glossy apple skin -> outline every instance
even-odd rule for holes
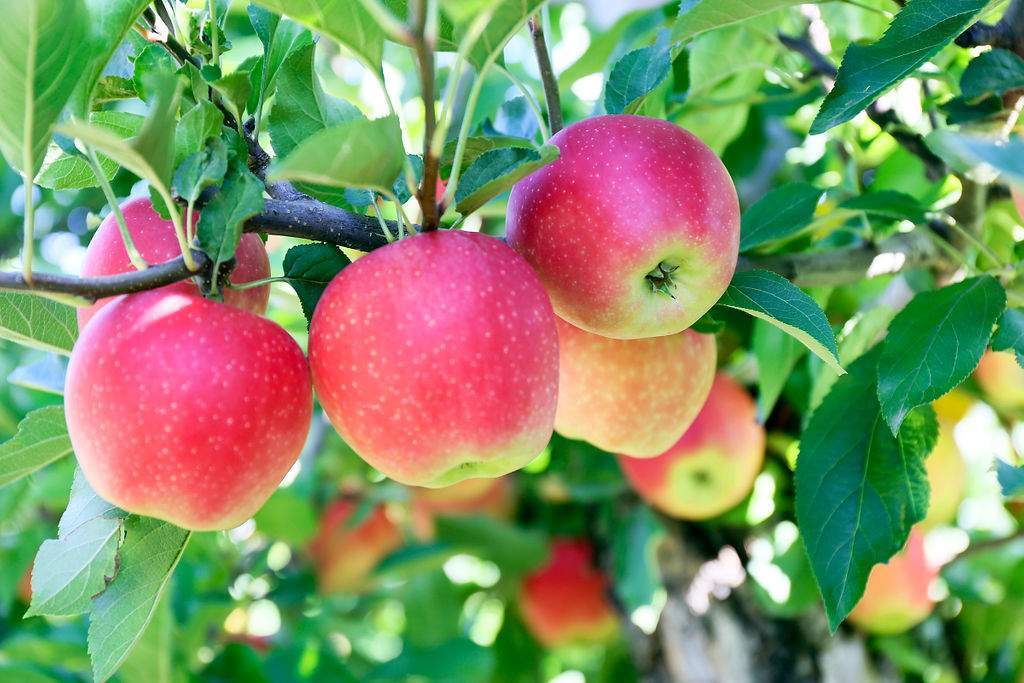
[[[993,351],[986,351],[974,373],[975,379],[985,394],[985,400],[998,408],[1011,411],[1018,411],[1024,409],[1024,370],[1019,366],[1013,353],[1006,351]]]
[[[71,442],[86,479],[101,497],[128,511],[162,519],[192,530],[231,529],[250,518],[273,492],[300,454],[309,428],[312,409],[311,385],[306,361],[296,342],[278,325],[239,308],[181,293],[156,290],[120,298],[104,307],[81,334],[70,357],[64,405]]]
[[[521,587],[519,606],[524,623],[537,640],[547,647],[577,644],[606,642],[618,632],[618,621],[607,597],[608,580],[593,564],[592,549],[586,540],[559,539],[553,542],[548,563],[527,576]]]
[[[136,198],[122,204],[121,209],[136,248],[149,264],[155,264],[179,257],[181,253],[172,222],[162,218],[154,211],[149,198]],[[127,255],[115,216],[111,212],[101,223],[92,238],[87,249],[82,271],[84,278],[130,272],[135,270]],[[230,278],[233,283],[240,284],[270,277],[270,264],[264,245],[256,234],[244,234],[239,243],[236,255],[237,265]],[[224,289],[224,302],[259,315],[266,313],[271,286],[266,285],[243,290]],[[77,309],[79,329],[83,329],[95,314],[114,299],[107,297],[90,306]],[[169,285],[163,289],[189,294],[198,294],[198,287],[189,280]]]
[[[587,332],[559,319],[559,397],[554,428],[565,437],[584,440],[606,451],[638,457],[653,457],[663,453],[679,439],[696,417],[711,388],[716,366],[716,346],[714,337],[687,330],[673,335],[646,339],[628,340],[611,339]]]
[[[923,533],[915,528],[909,536],[906,547],[886,564],[876,565],[871,571],[863,596],[848,617],[848,621],[864,631],[880,635],[892,635],[904,632],[924,621],[932,611],[934,604],[928,594],[928,587],[938,574],[938,567],[930,566],[925,555]]]
[[[676,443],[663,454],[655,458],[641,459],[620,456],[619,461],[625,475],[636,492],[649,503],[669,515],[682,519],[707,519],[727,511],[742,501],[749,493],[764,461],[766,436],[763,428],[756,420],[756,405],[744,388],[726,374],[720,372],[716,376],[707,400],[693,423]]]
[[[467,478],[500,476],[525,465],[543,450],[552,433],[557,396],[558,346],[554,315],[544,289],[525,261],[496,238],[477,233],[436,231],[410,237],[368,254],[342,271],[325,290],[312,319],[309,347],[314,384],[326,414],[345,441],[367,462],[399,483],[436,488],[450,485]]]
[[[410,519],[413,532],[419,539],[429,540],[434,537],[436,517],[448,517],[483,516],[499,519],[509,519],[515,505],[513,484],[509,476],[492,479],[484,478],[462,480],[454,485],[442,488],[429,488],[413,487],[410,492]]]
[[[400,529],[388,516],[384,506],[378,505],[361,521],[353,526],[350,521],[359,508],[359,502],[347,499],[337,499],[325,509],[317,534],[308,546],[315,570],[319,590],[323,593],[357,593],[371,586],[370,574],[380,561],[401,546],[403,541]]]
[[[554,135],[549,142],[560,148],[560,159],[521,180],[512,190],[507,211],[507,241],[532,264],[549,292],[556,314],[579,328],[608,337],[627,339],[667,335],[681,332],[700,318],[725,291],[736,267],[740,227],[740,213],[735,188],[725,168],[714,152],[693,135],[670,122],[632,115],[606,115],[577,122]],[[646,275],[663,263],[675,268],[672,295],[654,291]]]

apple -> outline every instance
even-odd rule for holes
[[[649,503],[667,514],[682,519],[706,519],[719,515],[741,502],[749,493],[764,461],[766,439],[764,429],[757,421],[755,403],[743,387],[725,373],[718,373],[705,403],[691,426],[674,445],[658,457],[643,459],[620,456],[619,461],[625,475],[636,492]]]
[[[578,122],[557,133],[549,141],[560,149],[560,158],[518,182],[512,190],[507,209],[507,241],[533,266],[548,290],[557,315],[579,328],[608,337],[627,339],[671,335],[690,327],[718,300],[728,286],[737,262],[741,218],[736,191],[728,172],[713,151],[692,134],[670,122],[632,115],[605,115]]]
[[[319,590],[323,593],[356,593],[371,585],[370,576],[373,570],[382,559],[400,547],[403,541],[400,529],[389,517],[384,506],[376,504],[363,519],[357,521],[352,518],[359,510],[359,503],[346,497],[332,502],[324,511],[317,534],[310,543],[309,551],[316,573]]]
[[[632,340],[613,339],[590,333],[558,319],[559,351],[559,396],[554,428],[565,437],[585,440],[606,451],[638,457],[652,457],[663,453],[676,442],[697,416],[712,386],[716,364],[715,337],[688,330],[669,336]]]
[[[302,351],[281,326],[239,308],[173,291],[155,290],[122,297],[103,307],[79,337],[72,352],[67,374],[65,401],[66,420],[73,448],[87,481],[101,497],[130,512],[160,518],[189,530],[217,530],[233,528],[250,518],[270,496],[297,459],[309,429],[312,410],[310,378]]]
[[[410,501],[411,524],[415,535],[420,539],[428,540],[434,537],[434,518],[439,517],[475,516],[481,515],[498,519],[508,519],[514,506],[513,487],[509,477],[500,477],[495,479],[481,478],[464,480],[456,484],[442,488],[428,488],[412,487]]]
[[[520,591],[519,608],[525,625],[538,641],[547,647],[604,642],[614,637],[619,628],[618,620],[607,597],[609,586],[606,576],[593,566],[591,546],[584,540],[561,539],[553,542],[548,563],[525,577]]]
[[[886,564],[876,565],[870,573],[864,594],[848,617],[849,622],[867,632],[880,635],[892,635],[904,632],[922,622],[931,612],[934,604],[928,593],[929,584],[938,576],[938,568],[929,563],[925,555],[923,533],[915,528],[911,532],[906,547]]]
[[[1018,214],[1018,216],[1024,219],[1024,192],[1012,185],[1010,189],[1012,199]]]
[[[1024,409],[1024,370],[1018,365],[1014,352],[987,350],[973,374],[976,381],[985,394],[986,400],[994,406],[1005,410],[1014,411]]]
[[[154,210],[149,198],[136,198],[123,203],[120,207],[137,250],[150,265],[169,260],[182,255],[172,222],[161,218]],[[129,260],[115,216],[112,212],[100,224],[88,246],[82,270],[83,278],[131,272],[136,269]],[[261,239],[255,234],[244,234],[237,247],[236,258],[237,265],[229,279],[237,285],[270,277],[269,259]],[[266,312],[270,291],[269,285],[241,290],[223,289],[224,302],[262,316]],[[77,309],[79,328],[83,329],[88,322],[103,306],[111,302],[114,298],[100,299],[90,306]],[[191,280],[168,285],[165,289],[186,294],[198,294],[198,288]]]
[[[442,230],[415,235],[374,251],[345,268],[325,289],[312,318],[309,347],[314,385],[327,415],[344,440],[368,463],[401,484],[438,488],[469,478],[499,476],[526,465],[544,449],[553,431],[558,377],[558,343],[554,315],[544,289],[525,261],[497,238],[478,233]]]
[[[926,518],[918,525],[925,530],[955,522],[959,506],[964,497],[966,478],[966,465],[954,438],[954,427],[970,407],[972,400],[966,393],[955,390],[932,403],[938,417],[939,434],[935,447],[925,460],[926,471],[930,489],[929,505]]]

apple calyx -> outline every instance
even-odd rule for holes
[[[678,265],[671,265],[663,261],[658,264],[655,268],[645,275],[645,279],[650,285],[653,292],[660,293],[675,299],[674,291],[674,282],[673,273],[678,269]]]

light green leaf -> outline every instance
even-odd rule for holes
[[[88,649],[92,660],[94,677],[98,681],[104,681],[114,674],[142,636],[157,610],[160,599],[192,533],[152,518],[133,516],[125,520],[125,539],[120,551],[120,568],[118,574],[105,591],[93,600],[88,636]]]
[[[181,116],[175,132],[174,145],[175,152],[173,165],[177,167],[185,158],[202,150],[207,140],[218,135],[223,124],[223,114],[210,100],[201,100]]]
[[[221,182],[226,174],[228,166],[227,147],[220,138],[213,138],[206,147],[186,158],[178,167],[175,172],[173,184],[174,190],[179,196],[187,201],[195,201],[205,188]]]
[[[544,0],[496,0],[497,4],[490,19],[469,55],[468,60],[479,70],[488,61],[497,60],[506,44],[525,24],[529,16],[543,4]],[[457,33],[456,40],[461,41],[463,37]]]
[[[839,357],[843,367],[848,367],[876,344],[887,328],[897,311],[887,305],[876,305],[854,316],[847,324],[847,328],[853,328],[845,330],[838,344]],[[814,382],[809,401],[808,410],[813,411],[826,396],[840,376],[830,368],[822,368]]]
[[[806,183],[790,183],[772,189],[745,211],[742,217],[740,245],[740,251],[746,251],[768,242],[792,236],[810,223],[824,191]]]
[[[58,405],[40,408],[28,413],[18,426],[17,432],[12,438],[0,445],[0,487],[22,478],[71,453],[72,449],[65,422],[63,406]]]
[[[908,220],[914,223],[922,223],[925,219],[925,209],[916,198],[905,193],[893,190],[881,190],[866,193],[846,200],[839,207],[843,209],[861,211],[869,215],[891,220]]]
[[[769,13],[778,9],[802,4],[805,0],[683,0],[680,6],[679,14],[673,26],[672,37],[673,42],[683,41],[710,30],[737,23],[756,16]]]
[[[79,189],[99,186],[99,182],[88,158],[81,154],[68,154],[55,145],[51,145],[47,158],[35,180],[38,185],[53,189]],[[126,139],[138,134],[144,120],[142,116],[125,112],[101,111],[90,114],[90,123],[111,131],[121,138]],[[99,154],[97,158],[107,180],[113,179],[118,169],[118,163],[105,155]]]
[[[255,3],[279,14],[284,14],[340,43],[350,50],[375,72],[380,71],[383,56],[384,32],[357,0],[254,0]]]
[[[930,406],[912,412],[896,438],[885,423],[877,397],[875,369],[880,351],[877,347],[850,366],[850,372],[836,382],[830,393],[815,411],[802,435],[795,476],[797,520],[833,633],[860,598],[873,565],[884,562],[902,548],[913,525],[925,517],[929,489],[923,461],[937,440],[937,420]]]
[[[218,192],[202,211],[197,229],[197,235],[200,249],[218,265],[233,258],[241,235],[244,222],[264,209],[264,184],[242,165],[238,163],[238,168],[228,175]]]
[[[274,180],[299,181],[335,187],[349,187],[367,189],[390,189],[406,159],[397,117],[386,117],[374,120],[357,119],[334,125],[310,136],[286,157],[273,165],[268,175]]]
[[[101,74],[134,22],[146,7],[150,4],[151,0],[119,0],[115,2],[108,0],[85,0],[89,16],[88,63],[72,95],[70,105],[75,115],[82,119],[89,110],[91,97],[99,102],[111,93],[108,89],[104,91],[105,95],[101,95],[101,88],[97,87]]]
[[[978,364],[992,335],[994,326],[1003,312],[1006,302],[1005,292],[995,278],[985,275],[932,291],[921,292],[893,319],[884,343],[878,367],[878,389],[881,407],[894,434],[911,408],[933,401],[962,383]]]
[[[926,136],[926,142],[929,148],[954,168],[964,172],[973,170],[980,173],[979,181],[991,182],[996,176],[1001,175],[1004,181],[1011,184],[1024,185],[1024,140],[1016,136],[1003,144],[995,139],[955,133],[947,129],[934,130]]]
[[[69,355],[78,335],[76,313],[73,307],[31,294],[18,292],[0,292],[0,337],[22,345],[57,353]]]
[[[161,598],[150,622],[136,645],[131,651],[118,672],[118,677],[121,683],[171,683],[180,679],[176,677],[173,662],[175,627],[174,615],[171,606],[170,593]]]
[[[10,166],[34,178],[42,162],[55,123],[87,66],[87,38],[90,20],[83,0],[33,0],[29,2],[11,2],[4,5],[4,30],[0,36],[0,80],[3,84],[5,95],[0,106],[0,151]]]
[[[988,0],[911,0],[897,15],[886,32],[880,40],[867,46],[853,43],[847,48],[833,89],[826,97],[810,129],[810,134],[819,134],[851,119],[873,102],[876,98],[914,71],[936,54],[975,21],[988,4]]]
[[[718,304],[745,311],[778,327],[798,340],[840,374],[844,372],[839,361],[835,337],[822,310],[814,300],[787,280],[774,273],[760,270],[752,270],[736,274]]]
[[[752,337],[752,349],[758,365],[758,377],[757,409],[759,421],[764,422],[769,416],[797,362],[806,350],[796,339],[779,328],[761,320],[755,320]]]
[[[559,149],[553,145],[544,145],[540,150],[511,147],[496,149],[481,154],[465,171],[461,176],[456,194],[456,209],[465,216],[479,208],[491,199],[509,190],[518,181],[542,167],[555,161],[559,155]]]
[[[655,44],[632,51],[621,58],[612,68],[605,86],[604,104],[608,114],[636,113],[643,103],[645,97],[658,87],[669,74],[672,60],[667,31],[661,31]]]

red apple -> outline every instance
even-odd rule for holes
[[[172,221],[162,219],[154,210],[148,197],[126,201],[121,207],[129,232],[138,251],[149,264],[156,264],[182,255]],[[100,224],[88,246],[82,270],[83,277],[91,277],[131,272],[135,270],[128,257],[115,216],[112,212]],[[237,248],[236,257],[237,266],[229,279],[237,285],[270,277],[270,265],[264,245],[256,234],[244,234]],[[262,316],[266,312],[270,291],[269,285],[241,290],[223,289],[224,302]],[[87,323],[101,308],[113,299],[100,299],[91,306],[78,309],[79,328],[83,330]],[[192,281],[183,281],[164,288],[186,294],[195,294],[199,291]]]
[[[1024,409],[1024,370],[1019,365],[1013,352],[1003,351],[997,352],[989,350],[983,356],[974,373],[976,381],[985,394],[985,400],[1001,410],[1018,411]]]
[[[324,593],[352,593],[361,591],[370,585],[370,575],[379,562],[402,545],[402,535],[399,529],[389,518],[384,507],[378,504],[360,521],[353,520],[353,515],[359,510],[359,503],[349,499],[339,499],[328,506],[324,512],[318,532],[310,544],[309,550],[316,572],[319,589]]]
[[[876,565],[870,573],[864,595],[847,618],[851,623],[870,633],[888,635],[901,633],[922,622],[931,612],[934,604],[928,593],[928,587],[938,574],[938,567],[930,565],[926,558],[922,532],[915,529],[911,531],[906,547],[886,564]]]
[[[547,647],[585,643],[597,643],[607,641],[617,633],[619,627],[617,618],[607,598],[608,582],[604,575],[592,565],[592,548],[586,540],[557,540],[552,545],[550,558],[547,564],[526,577],[521,588],[519,607],[524,623],[537,640]]]
[[[301,349],[281,327],[249,312],[196,296],[156,290],[119,298],[105,307],[82,332],[71,354],[65,393],[66,418],[74,452],[89,483],[101,497],[128,511],[163,519],[190,530],[231,529],[250,518],[273,492],[299,455],[309,427],[312,409],[309,373]]]
[[[347,443],[371,465],[395,480],[408,485],[442,487],[472,477],[496,477],[524,466],[542,451],[551,436],[557,398],[558,346],[554,316],[543,288],[524,260],[495,237],[470,232],[436,231],[410,237],[372,252],[346,268],[328,285],[313,315],[309,345],[314,384],[326,414]]]
[[[693,135],[670,122],[632,115],[607,115],[585,120],[565,128],[550,139],[561,151],[560,159],[521,180],[512,190],[507,211],[508,244],[525,256],[548,289],[556,314],[578,327],[608,337],[628,339],[676,334],[692,325],[715,303],[727,287],[736,268],[740,228],[740,213],[735,188],[727,171],[714,152]]]
[[[677,443],[660,456],[648,459],[620,457],[620,464],[632,486],[646,501],[669,515],[683,519],[705,519],[719,515],[741,502],[749,493],[764,461],[766,439],[764,429],[757,421],[755,404],[743,387],[724,373],[718,373],[709,395],[697,418]]]
[[[662,453],[675,443],[694,420],[710,391],[715,372],[716,354],[714,337],[687,330],[673,335],[646,339],[616,340],[589,333],[559,319],[559,397],[555,429],[566,437],[585,440],[607,451],[638,457],[652,457]]]
[[[414,487],[411,492],[410,510],[412,527],[416,536],[421,539],[431,539],[434,535],[434,518],[439,517],[477,516],[481,515],[498,519],[507,519],[514,508],[513,486],[508,476],[494,479],[482,478],[464,480],[454,485],[442,488],[426,488]]]

